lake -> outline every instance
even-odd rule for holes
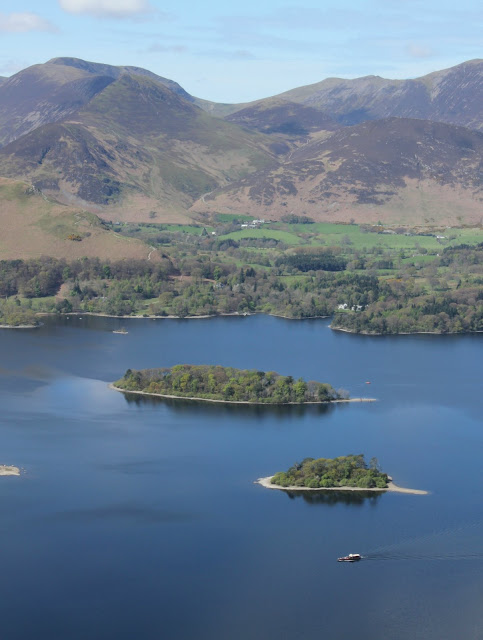
[[[46,318],[40,330],[0,330],[0,464],[14,464],[25,469],[21,478],[0,477],[1,634],[7,640],[106,640],[139,639],[256,640],[324,637],[332,639],[476,639],[482,637],[483,549],[483,434],[482,425],[483,335],[370,337],[330,331],[327,320],[293,321],[264,316],[194,320],[132,320],[66,316]],[[358,396],[376,397],[377,403],[283,408],[217,405],[126,396],[109,389],[107,383],[121,377],[127,368],[171,366],[177,363],[212,364],[267,370],[327,382]],[[330,457],[363,452],[368,461],[373,455],[400,486],[429,490],[431,495],[319,493],[302,496],[264,489],[252,482],[308,457]],[[336,557],[353,552],[367,556],[360,564],[339,564]],[[111,333],[125,325],[128,335]]]

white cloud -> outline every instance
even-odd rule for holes
[[[256,60],[257,58],[253,53],[248,50],[242,49],[232,51],[220,48],[213,48],[200,51],[199,55],[210,57],[219,60],[226,59],[224,60],[245,61]]]
[[[165,45],[158,43],[152,43],[146,50],[146,52],[151,53],[157,53],[161,52],[172,53],[184,53],[188,52],[188,47],[181,45]]]
[[[35,31],[52,32],[58,31],[57,27],[40,16],[34,13],[28,12],[24,12],[22,13],[12,13],[8,14],[0,13],[0,32],[23,33]]]
[[[154,10],[147,0],[59,0],[60,7],[67,12],[75,14],[86,14],[98,17],[125,18],[148,13]]]
[[[9,76],[27,67],[28,63],[24,61],[15,60],[13,59],[8,59],[6,60],[0,60],[0,76]]]
[[[433,50],[429,47],[415,43],[409,43],[406,47],[406,53],[410,55],[411,57],[416,58],[427,58],[433,56],[434,54]]]

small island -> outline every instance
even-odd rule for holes
[[[320,459],[306,458],[300,463],[296,463],[285,472],[279,472],[272,476],[258,479],[257,483],[267,488],[275,489],[303,491],[326,490],[351,491],[392,491],[423,495],[429,492],[398,487],[386,473],[382,472],[376,458],[372,458],[368,466],[363,454],[337,457],[333,459],[319,458]]]
[[[42,325],[35,313],[35,312],[30,309],[20,306],[20,302],[17,304],[12,302],[0,301],[0,329],[32,329],[37,328]]]
[[[306,382],[302,377],[296,380],[290,376],[282,376],[277,373],[252,370],[244,370],[212,365],[197,365],[181,364],[168,368],[134,370],[128,369],[123,377],[112,385],[112,388],[125,392],[159,396],[167,398],[180,398],[213,402],[253,404],[314,404],[334,402],[350,402],[347,392],[335,390],[330,384],[312,381]]]
[[[20,476],[20,470],[18,467],[10,465],[0,465],[0,476]]]

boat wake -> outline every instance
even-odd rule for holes
[[[399,554],[368,554],[363,556],[364,560],[386,561],[393,560],[420,560],[443,561],[451,560],[460,561],[468,560],[473,561],[483,561],[483,551],[482,553],[468,554],[458,554],[454,553],[442,554],[418,553],[410,554],[403,553]]]
[[[481,541],[483,540],[483,519],[475,522],[461,524],[457,526],[436,531],[417,537],[405,539],[393,544],[381,546],[363,553],[364,559],[377,561],[386,560],[412,560],[457,561],[483,561],[483,549]]]

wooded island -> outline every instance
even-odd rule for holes
[[[176,397],[225,402],[261,403],[265,404],[320,403],[348,400],[347,392],[335,390],[330,384],[312,381],[306,382],[302,377],[296,380],[290,376],[282,376],[275,372],[266,372],[254,370],[242,370],[229,367],[210,365],[197,365],[182,364],[167,368],[135,370],[128,369],[123,377],[113,384],[114,388],[125,391],[172,397]]]
[[[296,463],[285,472],[278,472],[271,479],[271,483],[283,487],[312,488],[310,489],[339,487],[350,488],[376,488],[383,489],[388,487],[388,475],[380,470],[379,465],[376,458],[372,458],[368,466],[363,454],[337,457],[333,459],[318,458],[320,459],[306,458],[300,463]]]

